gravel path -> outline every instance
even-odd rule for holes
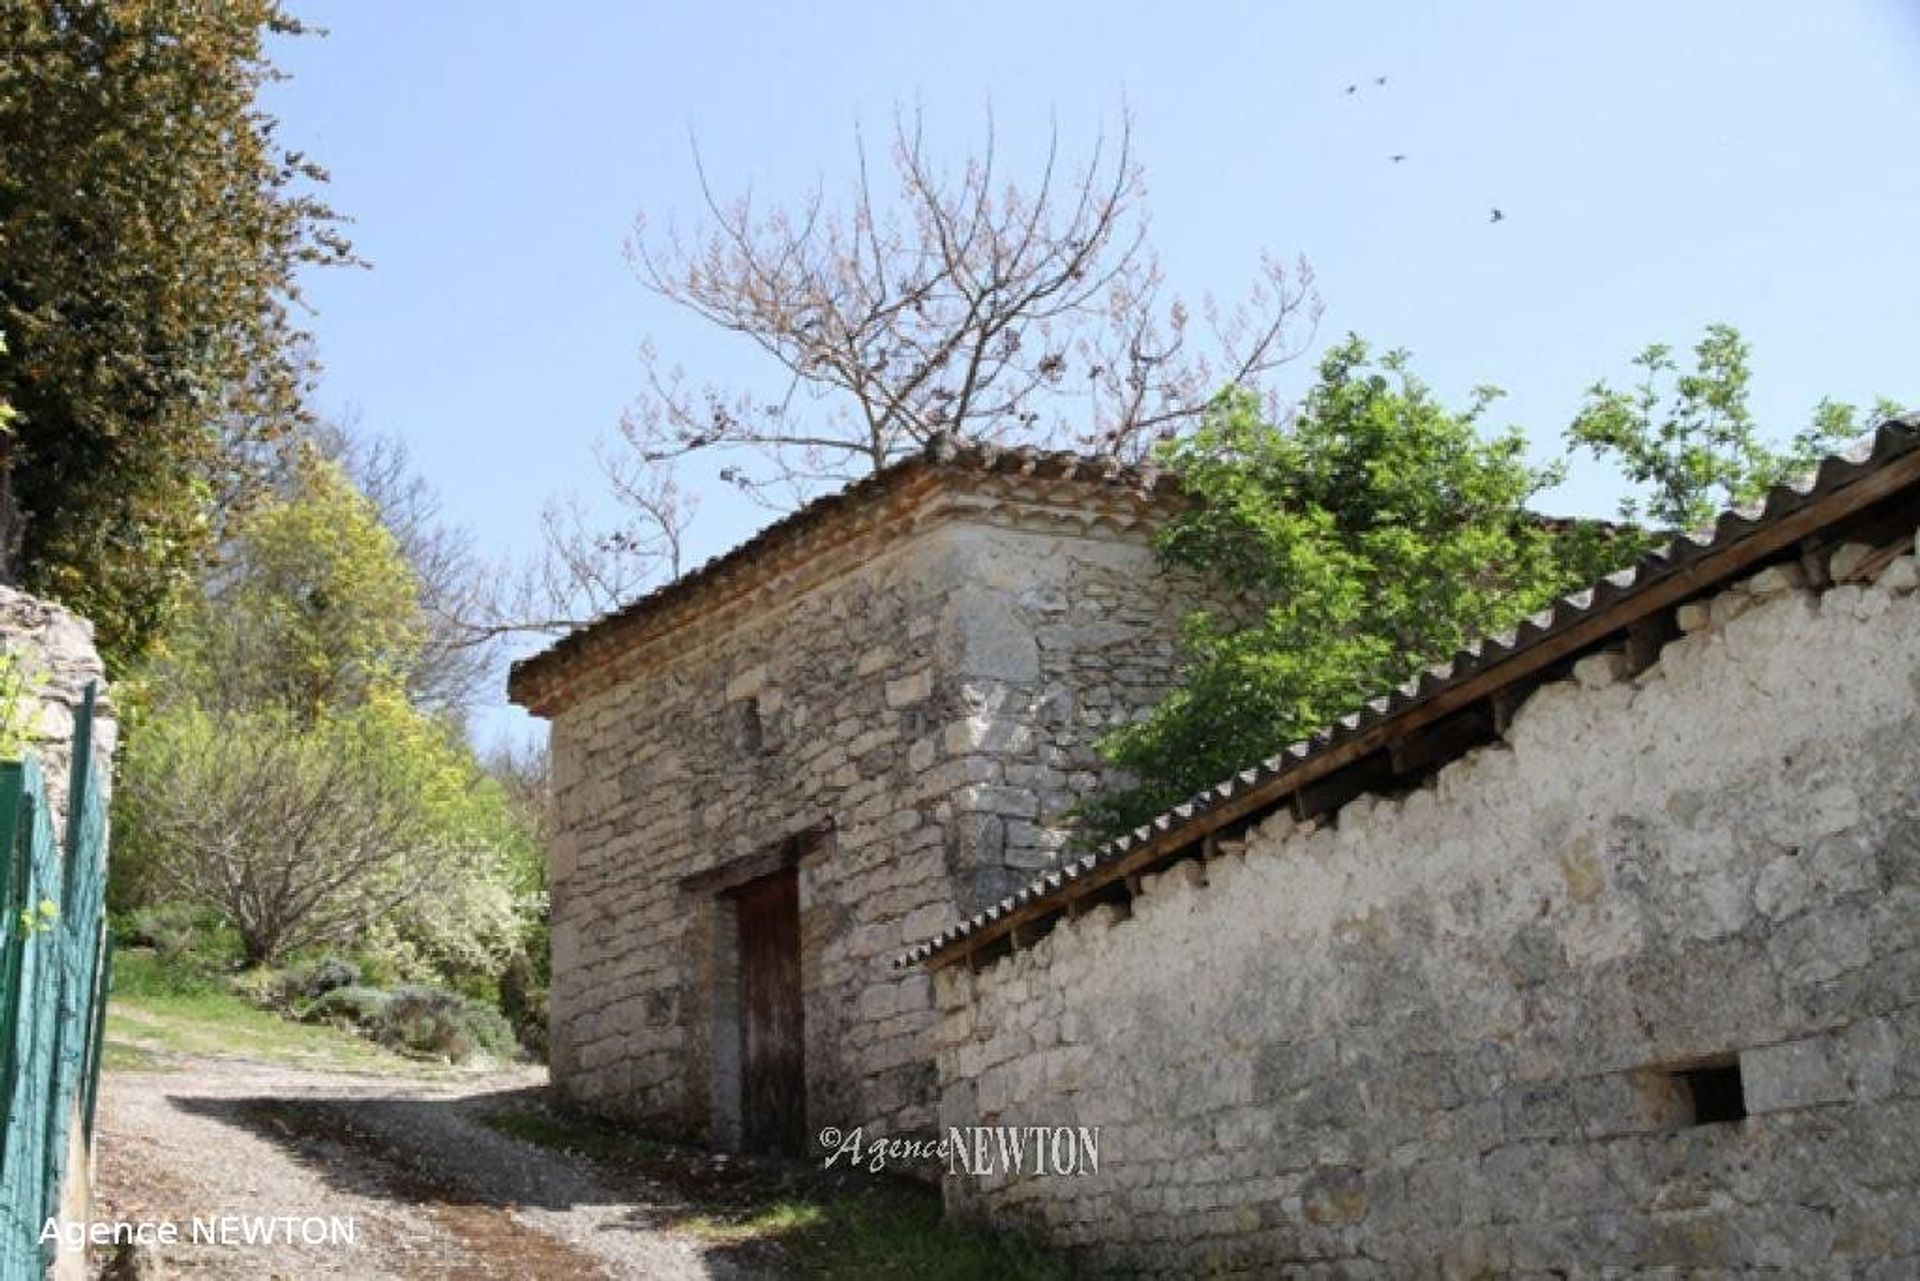
[[[664,1188],[622,1178],[619,1185],[558,1153],[496,1133],[476,1116],[544,1083],[543,1072],[518,1071],[434,1081],[313,1071],[232,1059],[195,1059],[170,1072],[110,1072],[103,1082],[97,1142],[95,1222],[176,1222],[182,1241],[157,1252],[165,1275],[208,1277],[502,1278],[587,1277],[699,1278],[740,1275],[736,1264],[705,1256],[699,1240],[664,1226],[689,1207]],[[302,1229],[282,1229],[272,1244],[189,1242],[193,1219],[221,1215],[353,1218],[355,1243],[302,1242]]]

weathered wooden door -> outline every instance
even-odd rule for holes
[[[742,1083],[742,1134],[746,1151],[806,1155],[803,1005],[801,996],[800,937],[796,871],[789,868],[747,883],[735,892],[741,953]]]

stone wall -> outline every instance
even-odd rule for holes
[[[77,714],[89,682],[98,682],[101,718],[96,722],[95,747],[102,760],[112,759],[116,731],[107,702],[104,666],[94,645],[91,624],[62,607],[8,587],[0,586],[0,651],[13,656],[8,680],[22,699],[21,721],[27,748],[41,760],[50,796],[60,820],[55,829],[63,832],[65,798],[70,775],[72,738]],[[110,782],[110,771],[102,771],[102,786]]]
[[[1406,797],[1355,799],[1324,825],[1268,818],[1236,852],[1147,878],[1128,915],[1104,905],[976,972],[961,964],[936,971],[941,1123],[1099,1126],[1098,1174],[946,1179],[950,1208],[1030,1227],[1098,1267],[1161,1274],[1302,1271],[1310,1275],[1579,1274],[1662,1268],[1892,1276],[1920,1271],[1920,614],[1913,556],[1901,556],[1872,583],[1811,592],[1782,569],[1679,612],[1686,632],[1637,676],[1599,655],[1525,702],[1500,743],[1471,752]],[[1704,1124],[1686,1069],[1738,1066],[1747,1119]]]
[[[1190,585],[1160,575],[1144,530],[1067,517],[1086,496],[1063,490],[914,511],[909,529],[852,541],[810,562],[803,587],[778,577],[719,624],[694,623],[623,654],[623,677],[571,700],[555,715],[552,740],[560,831],[553,857],[553,1076],[572,1099],[663,1131],[729,1144],[738,1138],[732,920],[713,880],[798,836],[809,1127],[864,1125],[870,1134],[931,1126],[934,1077],[925,1035],[933,1014],[928,976],[890,967],[902,947],[1025,880],[1059,849],[1066,812],[1095,785],[1095,738],[1161,694]]]
[[[57,833],[64,833],[75,721],[88,683],[97,681],[99,690],[94,736],[95,758],[103,763],[97,775],[100,787],[110,786],[115,727],[106,698],[104,668],[93,642],[91,625],[60,606],[0,585],[0,651],[8,655],[6,696],[20,700],[16,713],[27,750],[40,758]],[[64,1222],[86,1221],[91,1197],[91,1154],[86,1145],[84,1122],[77,1099],[68,1120],[67,1175],[57,1210]],[[86,1250],[61,1248],[48,1274],[57,1278],[83,1278],[88,1275]]]
[[[1097,750],[1098,739],[1159,701],[1173,684],[1180,620],[1203,590],[1192,576],[1171,575],[1157,564],[1145,540],[1067,539],[987,526],[955,526],[945,537],[943,574],[954,587],[945,604],[938,668],[947,681],[939,753],[950,759],[972,759],[993,776],[965,787],[953,800],[969,874],[961,898],[968,913],[1005,896],[1057,861],[1070,832],[1069,813],[1101,787],[1105,769]]]

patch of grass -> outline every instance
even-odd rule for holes
[[[113,1071],[139,1071],[146,1072],[167,1070],[171,1065],[166,1058],[128,1039],[116,1039],[111,1028],[109,1029],[101,1062],[104,1070]]]
[[[820,1205],[809,1202],[781,1201],[738,1219],[721,1219],[700,1215],[684,1220],[681,1226],[705,1240],[729,1244],[788,1233],[820,1229],[827,1219]]]
[[[155,949],[122,947],[113,958],[112,982],[113,996],[133,1000],[174,1000],[204,997],[223,993],[226,989],[221,979],[202,968],[165,959]]]
[[[974,1278],[1013,1278],[1022,1281],[1045,1281],[1070,1275],[1065,1263],[1020,1238],[946,1223],[937,1190],[911,1180],[821,1169],[805,1163],[754,1158],[727,1158],[626,1133],[609,1124],[555,1110],[517,1108],[490,1113],[480,1118],[493,1129],[541,1146],[643,1176],[670,1187],[701,1210],[670,1224],[767,1271],[840,1279],[911,1277],[918,1281],[970,1281]]]
[[[257,1058],[303,1066],[391,1074],[421,1075],[424,1065],[389,1052],[352,1035],[330,1027],[299,1024],[252,1006],[230,990],[219,978],[167,963],[151,950],[129,948],[114,953],[112,989],[107,1022],[109,1067],[117,1041],[123,1054],[136,1050],[153,1059],[156,1051],[195,1056]]]
[[[1034,1281],[1068,1276],[1066,1265],[1022,1238],[947,1223],[935,1189],[901,1182],[877,1182],[864,1189],[831,1195],[810,1203],[816,1213],[781,1229],[779,1216],[766,1223],[759,1239],[773,1239],[804,1275],[838,1278],[872,1278],[911,1277],[936,1281],[963,1281],[974,1278],[1017,1278]]]

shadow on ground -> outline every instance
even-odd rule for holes
[[[703,1263],[720,1275],[943,1278],[1064,1276],[1066,1269],[1020,1240],[944,1224],[937,1190],[920,1182],[775,1158],[744,1158],[654,1141],[555,1108],[545,1087],[451,1097],[410,1098],[342,1096],[172,1097],[177,1108],[265,1136],[344,1193],[407,1201],[440,1211],[475,1206],[536,1235],[541,1215],[596,1207],[593,1232],[675,1233],[696,1242]]]

